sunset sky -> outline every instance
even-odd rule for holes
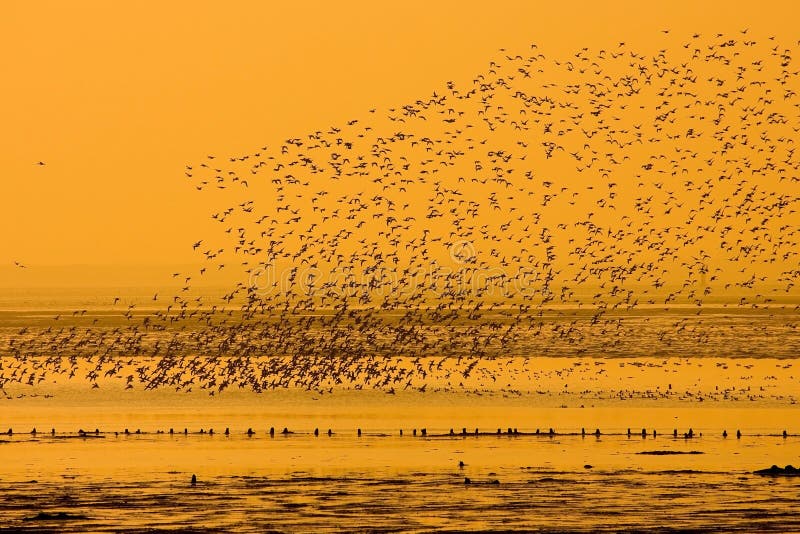
[[[81,264],[168,265],[191,263],[198,259],[190,244],[213,228],[209,215],[220,199],[196,190],[184,176],[184,165],[202,161],[208,154],[235,155],[364,115],[369,108],[385,109],[431,93],[450,80],[467,82],[501,47],[525,51],[533,41],[550,57],[571,52],[579,46],[612,46],[623,40],[642,48],[653,45],[665,29],[685,37],[694,32],[738,32],[745,28],[761,36],[776,35],[794,45],[797,17],[787,15],[794,2],[664,2],[658,6],[645,2],[491,2],[400,2],[388,7],[368,3],[288,2],[74,2],[12,1],[3,3],[0,31],[2,81],[0,150],[0,262],[5,268],[17,261],[36,266]]]

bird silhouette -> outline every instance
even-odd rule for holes
[[[499,387],[515,396],[515,379],[558,378],[568,392],[573,377],[603,374],[601,369],[538,370],[524,364],[528,356],[751,356],[757,351],[774,356],[794,356],[800,344],[798,313],[800,162],[794,146],[798,131],[798,70],[793,65],[794,46],[742,34],[680,37],[664,29],[656,47],[640,50],[623,41],[596,51],[585,48],[551,59],[536,45],[517,52],[504,49],[463,87],[451,82],[387,110],[368,109],[363,115],[238,155],[210,155],[184,169],[193,193],[220,200],[210,217],[220,228],[192,244],[202,264],[195,279],[230,272],[239,278],[219,295],[196,295],[193,276],[171,273],[179,288],[154,310],[130,307],[90,325],[84,315],[31,328],[0,343],[19,366],[0,369],[0,383],[45,380],[51,374],[82,376],[95,385],[99,377],[123,377],[131,385],[217,392],[231,387],[258,390],[293,387],[324,392],[343,386],[397,391]],[[703,399],[693,391],[635,391],[620,384],[615,394]],[[498,372],[497,357],[521,359]],[[742,396],[744,391],[722,388],[712,396]]]

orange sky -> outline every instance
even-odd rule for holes
[[[469,80],[499,48],[525,50],[534,41],[550,57],[586,46],[609,46],[623,40],[644,48],[660,37],[662,28],[687,35],[693,32],[737,32],[745,27],[762,36],[776,35],[794,43],[798,8],[794,2],[666,2],[654,9],[649,2],[567,2],[452,2],[404,1],[387,8],[370,3],[286,2],[68,2],[16,1],[4,2],[0,24],[1,67],[0,130],[0,265],[21,261],[29,265],[99,264],[178,264],[198,260],[190,245],[214,228],[208,214],[220,205],[219,198],[195,191],[183,174],[184,165],[202,160],[207,154],[234,155],[363,115],[368,108],[384,109],[431,93],[449,80]]]

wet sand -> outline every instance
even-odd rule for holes
[[[15,388],[2,403],[0,432],[13,427],[13,435],[0,435],[3,528],[58,531],[168,529],[257,532],[340,531],[565,531],[570,532],[671,531],[797,531],[798,477],[762,477],[753,472],[773,465],[800,464],[800,443],[792,362],[781,360],[583,360],[536,359],[532,361],[493,361],[496,366],[534,366],[537,370],[536,389],[498,387],[484,392],[336,390],[331,393],[285,390],[261,393],[231,390],[212,396],[205,392],[144,391],[110,380],[92,391],[74,382]],[[720,393],[735,384],[737,392]],[[658,386],[660,395],[645,394]],[[691,427],[693,438],[682,437]],[[662,386],[671,379],[672,391]]]
[[[280,416],[273,412],[270,420],[221,412],[205,414],[201,409],[120,416],[147,430],[141,434],[105,434],[102,439],[64,439],[16,434],[0,445],[5,467],[0,483],[4,498],[0,507],[7,529],[46,528],[60,531],[166,529],[261,531],[397,531],[532,530],[584,532],[659,530],[684,531],[756,531],[788,532],[797,529],[798,478],[760,477],[752,471],[774,464],[800,463],[800,436],[766,435],[761,421],[791,420],[797,412],[781,408],[587,409],[533,408],[508,411],[502,404],[470,415],[458,401],[426,412],[422,422],[440,421],[425,438],[396,430],[417,414],[400,409],[384,414],[385,429],[364,426],[359,438],[352,423],[369,423],[368,411],[387,411],[364,400],[356,411],[342,406],[325,414],[311,413],[303,401],[293,410],[281,409],[282,421],[291,421],[292,434],[270,436],[265,426]],[[592,421],[610,434],[590,435],[449,436],[443,421],[454,425],[477,420],[513,420],[544,425]],[[231,433],[198,434],[195,430],[224,418],[239,423],[246,417],[260,422],[249,437],[241,424],[231,425]],[[623,420],[638,428],[647,420],[662,425],[663,434],[628,437],[618,425]],[[691,419],[696,435],[691,440],[667,435],[666,423],[685,424]],[[184,423],[195,431],[186,436],[154,433],[167,420]],[[745,423],[742,438],[721,436],[720,424],[732,418]],[[334,434],[314,436],[313,428],[327,429],[330,424]],[[675,454],[646,454],[657,450]]]

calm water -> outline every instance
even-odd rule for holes
[[[219,396],[106,388],[89,392],[55,386],[48,389],[48,397],[17,394],[2,404],[2,422],[16,431],[0,443],[3,528],[72,531],[156,528],[263,532],[532,530],[589,532],[608,531],[799,531],[800,478],[764,478],[751,471],[774,464],[800,464],[797,410],[790,403],[712,401],[702,405],[664,401],[654,404],[607,401],[604,406],[559,408],[560,396],[435,394],[340,391],[328,396],[288,391],[261,394],[233,392]],[[533,435],[448,436],[451,428],[458,434],[465,427],[491,433],[511,427]],[[76,431],[98,428],[100,437],[79,438]],[[681,437],[690,426],[696,434],[691,440]],[[671,451],[672,455],[642,455],[652,451]],[[189,483],[193,473],[199,478],[195,487]],[[281,435],[284,426],[294,433]],[[600,427],[600,438],[590,434]],[[580,436],[581,426],[591,435]],[[545,435],[552,426],[557,435]]]
[[[613,341],[587,331],[587,339],[617,358],[567,357],[502,357],[478,361],[466,377],[458,358],[422,358],[413,364],[429,371],[424,392],[398,384],[395,393],[341,386],[314,391],[282,389],[258,394],[233,387],[210,396],[200,381],[179,392],[164,386],[148,391],[135,379],[129,389],[126,377],[139,375],[137,368],[158,366],[158,358],[132,358],[93,389],[84,376],[89,364],[78,361],[62,368],[77,370],[73,380],[58,371],[58,362],[45,355],[20,360],[0,355],[0,377],[5,377],[0,404],[0,531],[139,531],[147,529],[260,532],[531,531],[556,532],[800,531],[800,478],[765,478],[752,472],[773,465],[800,464],[800,436],[797,322],[794,314],[747,316],[739,312],[704,319],[690,335],[674,337],[658,357],[651,340],[685,316],[631,317]],[[0,305],[0,342],[7,343],[27,324],[27,339],[36,341],[43,317],[69,308],[59,298],[53,311],[38,301]],[[555,328],[546,336],[525,338],[525,353],[543,356],[570,352]],[[225,378],[231,369],[223,357],[203,371],[208,382]],[[64,328],[81,328],[83,319],[66,313]],[[97,315],[112,328],[123,319]],[[276,361],[253,358],[253,369]],[[391,364],[399,368],[412,363],[394,357]],[[638,454],[657,450],[678,454]],[[691,427],[694,438],[682,438]],[[505,434],[515,427],[521,435]]]

